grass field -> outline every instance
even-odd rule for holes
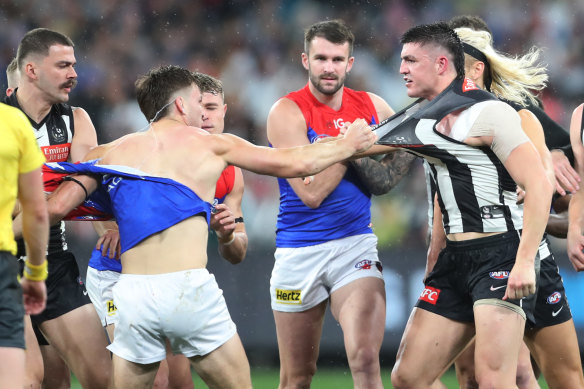
[[[323,369],[318,371],[313,380],[312,389],[352,389],[352,380],[349,371],[345,369]],[[267,368],[257,368],[252,371],[252,380],[254,389],[276,389],[279,381],[279,373],[277,369]],[[450,371],[443,377],[442,381],[449,389],[458,388],[454,371]],[[204,389],[208,388],[198,376],[194,375],[195,389]],[[390,382],[389,370],[382,377],[385,388],[393,388]],[[72,376],[72,389],[82,388]],[[541,389],[548,389],[548,387],[541,378],[540,383]]]

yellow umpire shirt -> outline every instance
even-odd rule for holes
[[[0,103],[0,251],[8,251],[15,255],[17,248],[12,229],[12,214],[17,196],[18,182],[19,175],[28,173],[42,166],[45,160],[44,156],[37,144],[30,123],[26,117],[19,109]]]

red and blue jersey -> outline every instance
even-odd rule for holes
[[[308,208],[296,194],[286,179],[279,178],[280,198],[280,208],[277,222],[276,247],[301,247],[314,245],[333,240],[371,232],[370,193],[360,182],[354,170],[350,167],[339,184],[316,209]],[[341,108],[337,111],[318,101],[311,93],[307,84],[304,88],[284,96],[295,102],[301,110],[306,122],[307,136],[311,143],[320,138],[338,135],[345,122],[351,122],[362,117],[371,125],[379,122],[372,100],[366,92],[352,90],[344,86]]]

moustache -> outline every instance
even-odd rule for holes
[[[77,80],[70,80],[60,85],[60,88],[69,88],[74,89],[77,84]]]
[[[320,74],[319,79],[321,79],[321,80],[325,78],[330,79],[338,80],[338,76],[334,74],[326,74],[326,73],[321,75]]]

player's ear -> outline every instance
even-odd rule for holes
[[[178,96],[175,100],[175,105],[181,114],[184,114],[185,112],[184,101],[182,97]]]
[[[347,68],[346,72],[349,73],[351,71],[354,61],[354,57],[350,56],[352,57],[349,57],[348,61]]]
[[[308,54],[303,52],[301,55],[301,59],[303,67],[307,70],[309,70],[308,58],[309,60]]]

